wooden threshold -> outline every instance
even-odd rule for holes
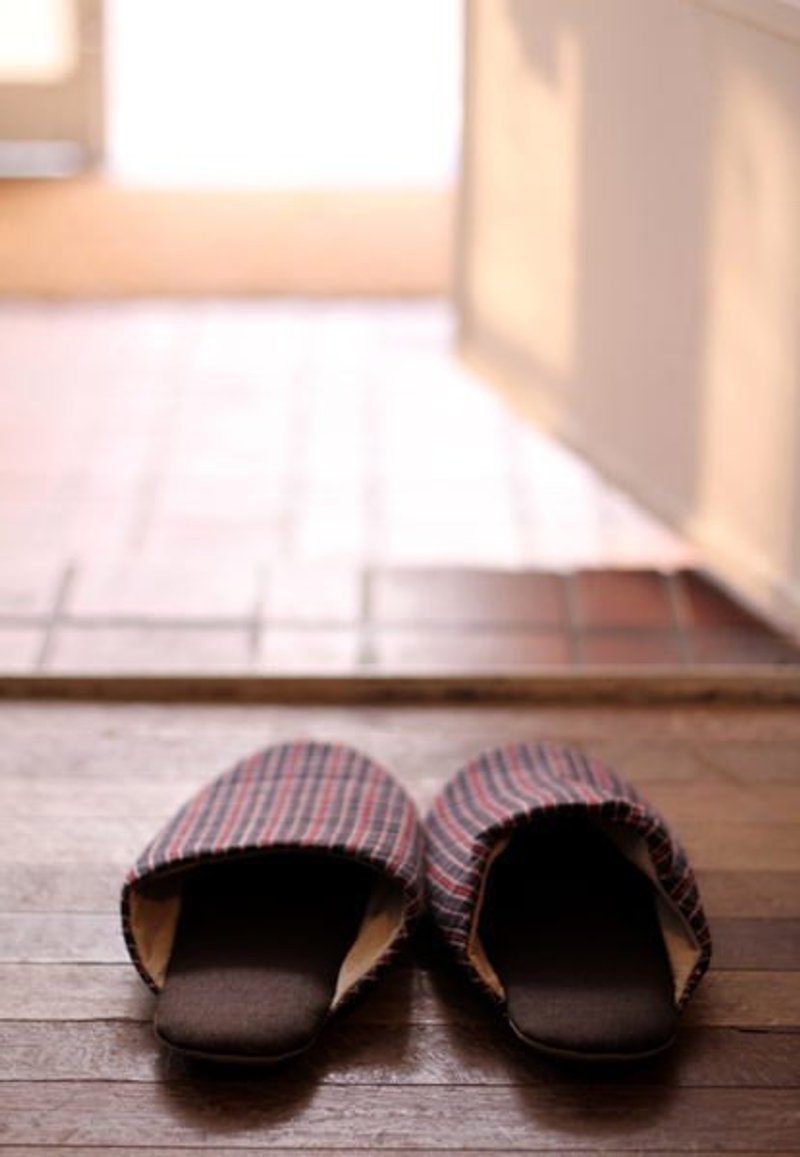
[[[530,672],[523,675],[399,675],[305,676],[189,675],[0,675],[0,700],[60,700],[71,701],[329,705],[410,704],[430,705],[619,704],[800,704],[800,670],[753,665],[747,668],[706,668],[693,674],[679,668],[648,672],[619,668],[602,672]]]
[[[440,295],[449,291],[452,238],[453,194],[446,190],[332,191],[192,190],[125,187],[95,177],[62,182],[13,181],[0,183],[0,297],[104,298],[122,296],[192,296],[225,295],[379,296]]]

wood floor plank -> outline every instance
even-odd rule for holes
[[[800,972],[723,972],[710,972],[701,985],[686,1012],[686,1022],[695,1025],[726,1025],[742,1028],[799,1027],[800,1023]]]
[[[4,816],[19,818],[34,816],[44,819],[141,819],[149,822],[153,830],[171,816],[204,779],[195,772],[191,777],[167,779],[133,778],[124,781],[91,779],[82,782],[80,792],[76,792],[73,777],[61,775],[38,776],[34,779],[21,772],[0,777],[0,810]],[[637,780],[646,795],[673,824],[680,824],[701,819],[715,823],[770,822],[800,822],[800,770],[797,782],[753,783],[662,781],[647,783]],[[447,778],[441,774],[416,772],[405,777],[420,801],[429,801]]]
[[[128,957],[121,930],[121,922],[117,912],[112,911],[103,914],[81,913],[60,914],[42,913],[0,914],[0,963],[24,962],[37,963],[105,963],[124,962]]]
[[[760,916],[778,919],[800,918],[800,873],[757,871],[700,869],[697,874],[704,905],[710,917],[727,918]]]
[[[149,1146],[143,1149],[100,1146],[91,1148],[91,1157],[129,1157],[132,1152],[145,1152],[148,1157],[196,1157],[198,1148],[172,1147],[166,1148]],[[1,1146],[0,1153],[5,1157],[63,1157],[79,1151],[71,1145],[45,1146],[37,1145],[34,1150],[26,1146]],[[453,1157],[471,1154],[484,1154],[491,1153],[491,1157],[517,1157],[521,1154],[539,1155],[554,1152],[552,1148],[543,1149],[527,1147],[515,1150],[491,1148],[491,1150],[459,1147],[443,1150]],[[358,1157],[429,1157],[430,1149],[358,1148]],[[246,1151],[251,1157],[297,1157],[297,1149],[265,1147],[249,1145]],[[351,1157],[354,1151],[351,1147],[335,1148],[319,1148],[309,1146],[306,1151],[317,1157]],[[736,1157],[794,1157],[799,1150],[766,1151],[762,1150],[736,1151]],[[594,1150],[559,1147],[556,1151],[560,1157],[585,1157]],[[223,1146],[214,1149],[215,1157],[241,1157],[242,1149]],[[721,1150],[692,1150],[692,1157],[717,1157]],[[668,1149],[660,1152],[671,1153]]]
[[[64,964],[22,965],[0,964],[0,1020],[94,1020],[99,1019],[147,1021],[152,1017],[153,1000],[142,983],[138,981],[130,966],[119,964]]]
[[[55,753],[53,741],[42,751],[43,737],[31,737],[24,747],[17,741],[12,756],[0,756],[0,782],[8,785],[9,797],[24,784],[42,799],[57,785],[78,781],[94,800],[135,799],[151,808],[169,806],[177,791],[186,792],[257,748],[295,736],[291,723],[274,733],[243,728],[235,714],[229,731],[204,734],[208,726],[199,720],[199,735],[181,728],[174,734],[164,725],[144,732],[133,718],[130,728],[93,735],[97,750],[88,750],[86,720],[71,720],[62,737],[62,749]],[[415,783],[428,777],[431,783],[443,782],[462,764],[486,748],[517,740],[530,742],[533,734],[529,715],[482,709],[466,721],[456,707],[445,714],[434,709],[423,719],[412,709],[406,709],[409,725],[424,727],[425,742],[401,734],[398,714],[375,708],[358,713],[359,736],[353,735],[353,713],[304,711],[298,733],[328,739],[336,732],[387,764],[403,780]],[[648,792],[669,791],[672,785],[698,786],[711,792],[734,782],[686,741],[661,742],[651,734],[649,741],[574,738],[569,727],[547,737],[580,747],[638,783],[649,785]],[[761,784],[764,788],[792,791],[794,781]],[[282,717],[291,721],[298,712],[283,708]],[[62,792],[61,806],[69,806],[69,798]],[[458,733],[447,734],[448,728],[458,725]],[[183,721],[190,708],[179,708]],[[750,781],[737,784],[746,791]],[[762,755],[770,745],[760,744]],[[119,773],[126,766],[131,775]]]
[[[154,1001],[130,965],[121,964],[0,964],[0,1020],[150,1020]],[[374,1024],[484,1023],[495,1015],[490,1004],[459,975],[398,967],[386,974],[346,1015]],[[694,1026],[759,1029],[800,1027],[800,972],[760,971],[712,971],[704,980],[687,1011],[684,1021]]]
[[[723,870],[780,871],[800,871],[800,842],[797,823],[712,823],[695,820],[682,822],[678,834],[695,869],[708,868]]]
[[[492,1020],[471,1025],[417,1025],[391,1029],[343,1016],[327,1027],[309,1054],[280,1072],[280,1080],[352,1085],[530,1085],[597,1082],[598,1068],[556,1065],[525,1047],[505,1026]],[[76,1081],[109,1080],[132,1082],[180,1081],[192,1078],[192,1066],[157,1043],[149,1024],[130,1022],[20,1022],[0,1022],[0,1081]],[[668,1053],[625,1073],[625,1084],[663,1085],[671,1087],[800,1088],[800,1033],[710,1029],[687,1029]]]
[[[126,818],[112,819],[93,817],[59,818],[51,819],[32,817],[11,817],[4,826],[6,838],[0,846],[0,863],[10,860],[16,863],[59,864],[79,863],[83,859],[93,862],[99,860],[117,865],[124,872],[156,833],[151,822],[145,819]]]
[[[92,1082],[0,1083],[0,1142],[5,1144],[95,1146],[140,1145],[144,1138],[154,1146],[184,1145],[213,1150],[222,1144],[239,1149],[272,1145],[304,1150],[315,1147],[450,1149],[466,1145],[474,1149],[496,1149],[499,1143],[507,1150],[575,1148],[617,1153],[691,1149],[730,1151],[796,1149],[800,1127],[800,1103],[795,1090],[684,1089],[678,1098],[661,1088],[606,1085],[483,1088],[480,1097],[466,1095],[463,1087],[309,1087],[266,1082],[201,1082],[155,1085]]]
[[[12,817],[4,823],[4,840],[0,846],[0,863],[73,864],[85,859],[90,862],[102,861],[117,865],[124,872],[156,833],[153,822],[139,818],[34,818]],[[797,825],[790,823],[715,823],[694,820],[681,823],[679,833],[693,865],[698,869],[800,872],[800,846]]]
[[[84,864],[57,864],[7,863],[0,873],[0,912],[43,912],[108,914],[117,910],[122,874],[118,864],[88,862]],[[698,874],[704,904],[710,918],[765,917],[775,919],[800,918],[800,873],[701,869]]]
[[[128,960],[118,912],[115,906],[102,913],[0,913],[0,963],[120,963]],[[724,970],[741,969],[771,971],[800,970],[800,919],[718,918],[713,921],[715,967]],[[424,938],[419,938],[419,943],[409,945],[408,958],[425,957]],[[452,966],[444,956],[438,967],[448,969]]]
[[[648,798],[672,824],[681,825],[702,819],[716,824],[749,822],[770,823],[800,823],[800,768],[795,782],[759,783],[650,783],[644,790]]]
[[[696,781],[702,776],[711,781],[796,781],[800,719],[793,708],[631,707],[567,707],[531,705],[524,708],[459,706],[418,708],[382,706],[350,708],[322,707],[113,704],[7,703],[2,708],[5,744],[0,756],[0,775],[22,771],[31,777],[53,774],[54,768],[76,780],[140,778],[201,781],[257,747],[302,735],[354,743],[396,770],[401,777],[430,773],[445,777],[485,747],[543,737],[581,745],[609,761],[638,782],[664,779]],[[763,744],[768,743],[771,756],[765,759]]]
[[[121,887],[122,874],[117,864],[88,862],[79,864],[4,863],[0,874],[0,912],[18,913],[29,912],[87,913],[106,914],[117,909]]]
[[[744,919],[717,918],[713,923],[715,965],[721,969],[736,970],[756,969],[765,970],[800,970],[800,920]]]
[[[750,785],[754,783],[783,782],[794,785],[800,772],[800,757],[797,736],[785,739],[772,733],[766,741],[725,739],[704,746],[703,752],[705,760],[713,767],[723,772],[728,781]]]
[[[702,750],[694,742],[692,737],[681,734],[671,736],[669,727],[663,727],[651,734],[649,743],[646,735],[623,734],[623,727],[609,736],[604,727],[599,735],[590,734],[585,738],[577,737],[577,744],[590,755],[612,767],[621,775],[640,785],[647,794],[652,794],[660,786],[667,789],[671,785],[706,785],[710,787],[725,783],[725,773],[703,758]]]
[[[124,818],[145,819],[155,826],[171,816],[197,785],[198,780],[128,781],[90,780],[81,784],[81,791],[76,793],[74,780],[67,776],[38,777],[32,781],[24,775],[12,777],[7,775],[0,780],[0,808],[4,815],[23,818],[33,815],[42,818]]]

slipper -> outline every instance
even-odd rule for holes
[[[298,1054],[311,1045],[328,1016],[388,962],[421,902],[422,833],[412,801],[386,771],[352,748],[303,741],[258,751],[199,791],[150,843],[126,878],[121,899],[123,929],[129,953],[142,978],[158,996],[154,1030],[166,1044],[189,1055],[229,1062],[269,1063]]]
[[[543,1051],[570,1058],[601,1060],[637,1059],[660,1051],[673,1041],[681,1011],[709,964],[712,943],[695,881],[685,855],[656,811],[608,767],[576,750],[541,744],[513,746],[484,754],[461,770],[437,797],[427,820],[428,842],[427,884],[432,916],[443,936],[475,979],[502,1004],[511,1027],[523,1041]]]

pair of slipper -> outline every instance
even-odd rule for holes
[[[532,1047],[562,1056],[595,1060],[643,1058],[669,1046],[686,1002],[709,964],[710,936],[692,872],[660,816],[609,768],[578,751],[550,744],[518,745],[483,754],[460,771],[436,798],[424,829],[407,794],[385,769],[352,748],[304,741],[259,751],[196,793],[151,842],[126,878],[122,896],[123,927],[130,956],[144,980],[158,995],[154,1028],[163,1042],[191,1056],[230,1062],[271,1063],[302,1053],[312,1044],[326,1020],[388,962],[427,898],[432,919],[462,964],[501,1007],[513,1031]]]

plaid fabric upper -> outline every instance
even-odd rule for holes
[[[640,798],[633,787],[600,762],[576,750],[545,743],[510,746],[483,754],[458,772],[436,799],[427,820],[428,842],[427,883],[432,913],[442,933],[464,964],[470,965],[467,950],[489,856],[503,834],[544,811],[577,809],[634,829],[645,842],[662,889],[691,928],[700,951],[699,959],[681,994],[680,1004],[684,1003],[707,968],[711,950],[710,934],[694,877],[681,847],[670,835],[660,815]]]
[[[297,742],[259,750],[204,787],[180,809],[147,846],[126,878],[122,894],[122,921],[129,952],[141,975],[153,989],[157,987],[142,965],[130,922],[130,896],[142,883],[172,871],[220,857],[266,849],[317,849],[356,858],[369,864],[400,884],[407,899],[406,924],[420,905],[423,837],[416,811],[409,797],[388,772],[351,747],[313,742]]]

